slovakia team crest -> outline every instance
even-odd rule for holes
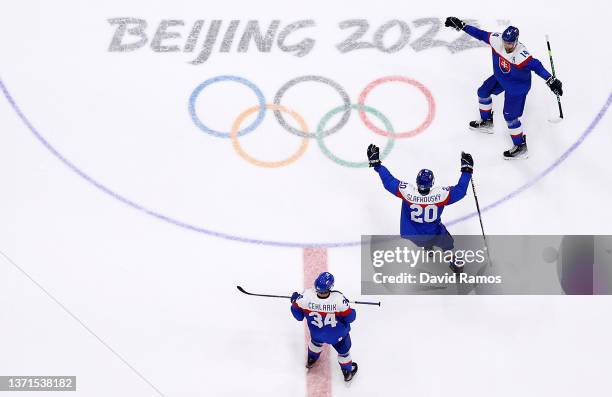
[[[499,59],[499,66],[500,70],[504,73],[509,73],[511,69],[510,62],[500,56]]]

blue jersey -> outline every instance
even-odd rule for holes
[[[380,165],[375,167],[386,190],[398,197],[402,199],[402,205],[400,219],[400,234],[403,236],[426,235],[439,235],[443,230],[443,226],[441,223],[441,217],[445,206],[452,204],[460,200],[465,196],[471,176],[471,174],[466,172],[462,173],[457,185],[450,187],[433,187],[427,195],[422,195],[415,186],[409,183],[400,181],[393,176],[385,166]]]
[[[527,94],[531,86],[531,73],[532,71],[545,80],[552,76],[543,66],[541,62],[530,55],[526,48],[522,43],[518,42],[515,48],[511,53],[507,53],[503,45],[503,41],[500,33],[487,32],[466,24],[464,31],[471,36],[488,44],[492,48],[493,71],[495,77],[507,93],[511,95],[523,95]]]
[[[331,291],[330,295],[326,298],[320,298],[313,289],[306,289],[291,306],[291,311],[296,320],[301,321],[306,318],[312,340],[321,343],[336,344],[350,332],[350,323],[354,321],[356,317],[356,311],[350,307],[347,299],[339,291]]]

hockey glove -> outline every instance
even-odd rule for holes
[[[301,295],[297,292],[293,292],[293,293],[290,299],[291,303],[295,303],[295,302],[300,296]]]
[[[473,173],[473,168],[474,162],[472,156],[468,153],[462,152],[461,157],[461,172],[467,172],[471,174]]]
[[[459,31],[463,30],[466,25],[466,23],[456,17],[447,17],[446,21],[445,22],[445,26],[448,27],[454,28],[455,30]]]
[[[553,93],[556,95],[562,96],[563,93],[561,81],[556,78],[551,76],[547,81],[546,79],[546,83]]]
[[[377,166],[381,164],[381,161],[379,157],[380,156],[379,152],[379,148],[375,145],[374,144],[370,144],[367,149],[367,154],[369,162],[369,167],[373,167]]]

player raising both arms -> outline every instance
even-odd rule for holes
[[[367,150],[369,164],[379,175],[385,189],[394,195],[402,199],[402,205],[400,219],[400,232],[401,236],[426,249],[430,250],[437,246],[444,251],[448,251],[454,249],[454,240],[441,221],[441,217],[445,206],[452,204],[462,199],[466,194],[473,170],[473,160],[471,155],[467,153],[461,153],[461,175],[457,185],[450,187],[434,187],[434,177],[433,172],[427,169],[421,169],[416,178],[416,186],[396,179],[385,166],[383,166],[379,157],[379,148],[371,143]],[[463,268],[451,263],[450,268],[456,273],[462,272]]]
[[[519,29],[510,25],[502,34],[484,31],[470,25],[455,17],[447,17],[445,26],[453,28],[458,31],[462,30],[471,36],[488,44],[492,49],[493,75],[488,78],[477,91],[481,119],[469,123],[471,129],[489,133],[493,133],[492,95],[497,95],[505,91],[505,96],[503,112],[514,146],[503,153],[504,159],[528,158],[526,139],[519,119],[523,114],[526,98],[531,86],[531,72],[534,72],[543,79],[555,95],[562,95],[562,83],[548,72],[539,60],[533,58],[522,43],[518,41],[519,35]]]
[[[338,359],[345,381],[350,381],[358,370],[357,363],[353,362],[350,355],[351,341],[349,333],[351,329],[350,324],[356,319],[356,311],[349,306],[349,301],[338,291],[332,290],[334,283],[334,276],[328,272],[323,272],[316,279],[314,283],[314,289],[307,289],[301,294],[294,292],[291,297],[291,311],[296,320],[301,321],[306,318],[311,338],[308,345],[307,368],[311,368],[319,358],[324,344],[331,344],[338,353]]]

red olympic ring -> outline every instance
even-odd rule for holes
[[[429,127],[435,116],[435,109],[436,111],[435,101],[430,91],[421,83],[411,78],[400,76],[388,76],[386,77],[380,78],[368,84],[361,93],[358,100],[359,108],[359,116],[368,129],[380,135],[387,137],[391,134],[396,138],[404,138],[416,136]],[[389,82],[403,82],[415,86],[423,93],[427,100],[428,104],[428,113],[424,121],[416,128],[412,130],[401,132],[395,132],[395,133],[383,130],[377,127],[369,120],[364,108],[367,95],[377,86]]]

